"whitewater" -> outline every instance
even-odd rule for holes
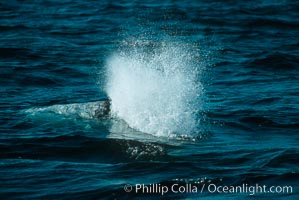
[[[200,121],[199,113],[202,111],[202,103],[203,87],[200,81],[200,77],[204,67],[203,63],[197,58],[198,52],[194,51],[187,45],[177,42],[169,42],[151,43],[136,40],[128,45],[124,46],[114,53],[107,59],[106,66],[107,70],[106,79],[106,90],[107,94],[111,100],[111,115],[122,119],[127,122],[129,126],[139,131],[148,133],[159,136],[190,135],[197,132]]]

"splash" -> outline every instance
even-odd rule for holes
[[[160,42],[138,41],[129,41],[109,58],[106,63],[107,71],[107,78],[106,91],[111,101],[111,112],[112,116],[120,118],[127,122],[129,126],[139,131],[148,133],[159,136],[190,135],[197,132],[199,123],[198,113],[201,111],[201,97],[203,92],[203,88],[200,82],[200,76],[203,68],[203,64],[198,57],[198,53],[187,46],[179,42]]]

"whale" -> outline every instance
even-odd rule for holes
[[[46,113],[50,114],[52,113],[66,116],[67,117],[77,117],[90,119],[93,118],[100,118],[109,116],[111,109],[111,100],[109,99],[101,99],[101,100],[84,103],[59,104],[50,106],[42,107],[36,107],[30,108],[25,110],[26,113],[30,113],[33,116],[38,116],[38,114]]]

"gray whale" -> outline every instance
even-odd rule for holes
[[[27,109],[25,112],[35,116],[45,113],[53,113],[63,115],[69,117],[92,118],[100,118],[109,115],[110,111],[111,103],[110,99],[104,99],[102,100],[84,103],[59,104],[45,107],[38,107]]]

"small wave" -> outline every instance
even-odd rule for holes
[[[258,116],[253,116],[251,117],[244,117],[240,119],[240,123],[241,122],[245,124],[248,124],[252,126],[253,125],[260,127],[269,127],[286,128],[297,128],[299,127],[299,123],[293,123],[285,124],[279,123],[267,118],[268,117]]]
[[[256,18],[258,19],[250,20],[249,22],[245,23],[244,22],[244,26],[248,27],[259,28],[276,28],[280,29],[282,28],[289,29],[298,30],[299,25],[297,21],[288,21],[276,19]]]
[[[12,25],[6,26],[0,25],[0,30],[3,31],[16,31],[23,30],[23,31],[27,29],[30,29],[30,27],[23,25]]]
[[[285,150],[278,154],[274,154],[276,155],[272,157],[265,166],[262,167],[268,168],[272,167],[274,168],[278,168],[278,167],[282,168],[283,167],[287,168],[290,166],[298,166],[299,164],[298,158],[299,154],[299,152],[295,149],[291,149],[289,150]]]
[[[16,58],[30,56],[31,54],[30,49],[24,48],[15,48],[4,47],[0,48],[0,58],[6,58],[4,59],[11,58]]]
[[[27,76],[23,78],[20,78],[20,80],[18,80],[18,83],[23,86],[38,86],[36,87],[45,86],[57,86],[61,85],[57,79],[48,77],[43,77],[31,76]]]
[[[298,63],[299,61],[297,57],[292,55],[288,55],[280,53],[274,53],[272,54],[267,54],[262,58],[256,59],[249,64],[250,66],[259,67],[268,69],[287,70],[293,70],[298,68]]]
[[[264,105],[275,102],[280,100],[282,98],[276,97],[272,97],[268,98],[265,98],[258,100],[251,104],[254,105]]]

